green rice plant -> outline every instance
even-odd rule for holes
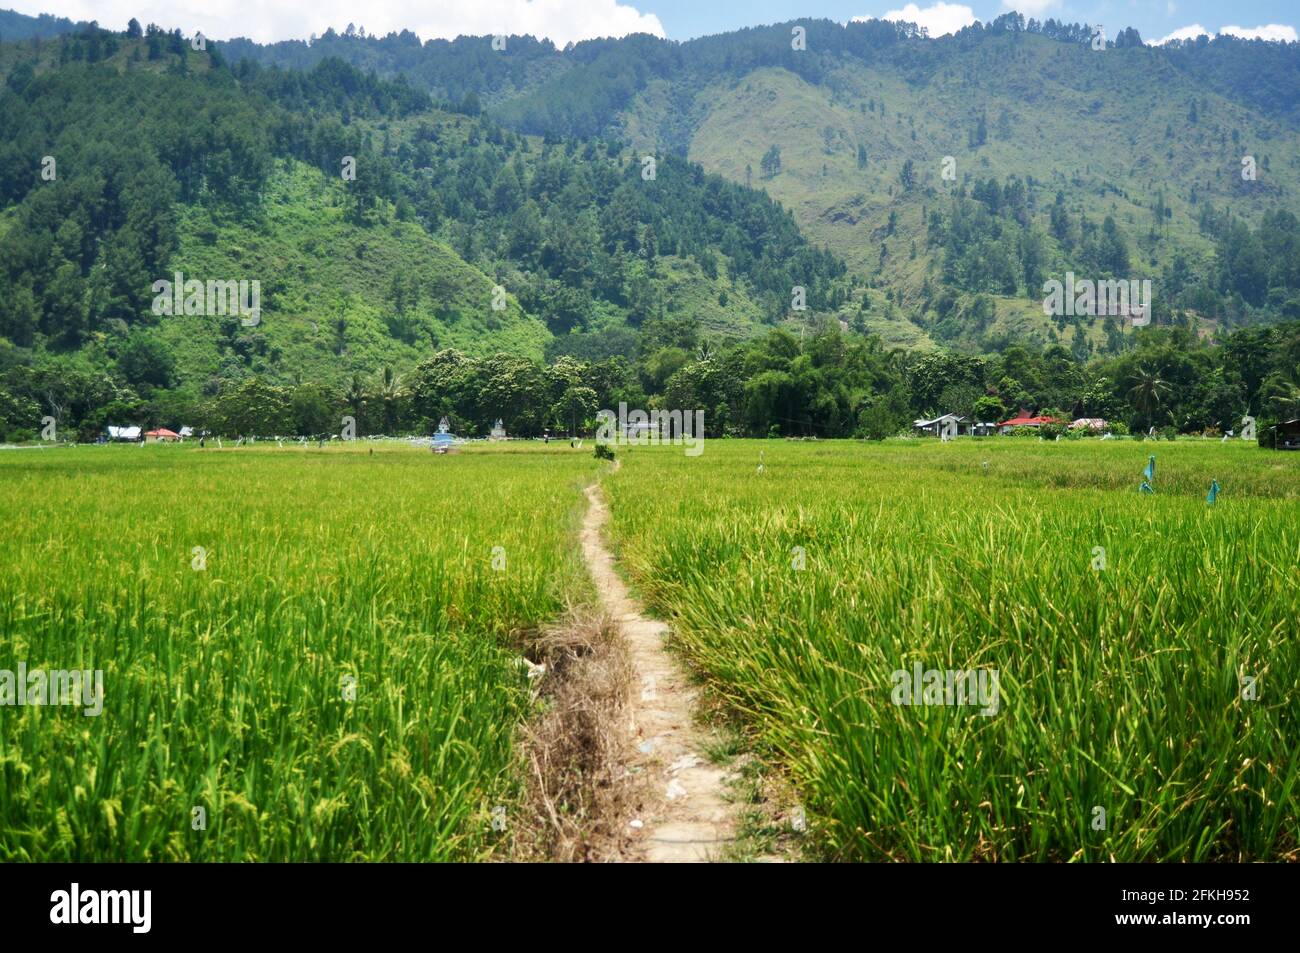
[[[1295,702],[1300,685],[1300,458],[1235,443],[965,440],[819,444],[713,440],[698,460],[669,449],[634,448],[609,480],[616,547],[644,599],[673,624],[675,643],[703,679],[739,715],[758,751],[787,776],[804,802],[813,844],[828,858],[878,860],[1174,861],[1296,859],[1299,846],[1300,731]],[[997,673],[997,712],[974,705],[910,704],[895,691],[919,663],[922,670]],[[1154,495],[1136,492],[1150,452],[1158,457]],[[1213,507],[1204,500],[1212,478],[1224,489]]]
[[[589,582],[572,541],[594,462],[566,448],[478,448],[442,457],[399,445],[317,447],[90,447],[0,454],[0,668],[104,670],[103,714],[88,718],[79,707],[0,707],[0,860],[257,861],[481,859],[505,842],[520,783],[511,738],[532,709],[526,671],[518,663],[518,636],[588,596]],[[493,808],[504,807],[506,831],[493,830]]]

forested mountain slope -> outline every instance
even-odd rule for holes
[[[207,43],[133,22],[124,34],[89,28],[0,46],[0,439],[31,439],[45,415],[84,437],[106,423],[200,424],[225,433],[335,433],[345,411],[367,432],[427,431],[445,414],[464,432],[483,432],[500,415],[513,434],[572,427],[606,406],[705,408],[709,434],[889,435],[917,416],[952,411],[990,420],[1022,408],[1111,419],[1119,427],[1214,432],[1300,412],[1296,347],[1300,300],[1295,127],[1286,98],[1294,84],[1294,47],[1232,41],[1152,51],[1129,32],[1095,51],[1085,28],[1011,19],[932,41],[899,24],[790,23],[674,45],[642,36],[566,48],[512,36],[498,52],[487,37],[421,44],[408,34],[379,39],[332,34],[310,44]],[[1150,279],[1155,293],[1147,327],[1117,316],[1043,315],[1042,283],[1070,272],[1087,279]],[[259,284],[257,316],[158,303],[155,284],[180,279]],[[1271,66],[1268,78],[1252,84],[1242,70],[1251,61]]]
[[[546,143],[502,128],[483,117],[447,111],[402,80],[387,82],[330,59],[305,73],[231,63],[215,46],[196,51],[179,33],[115,34],[91,29],[42,44],[0,44],[0,129],[0,343],[9,362],[58,361],[118,370],[127,388],[212,395],[250,373],[285,382],[312,380],[339,385],[385,367],[410,368],[423,356],[449,346],[471,356],[504,353],[538,360],[563,354],[636,357],[640,332],[684,316],[705,336],[745,337],[766,323],[784,322],[792,285],[806,287],[810,313],[829,312],[852,293],[843,263],[806,241],[789,215],[760,192],[727,183],[672,155],[650,166],[610,142]],[[229,315],[155,314],[153,284],[179,273],[185,278],[259,281],[262,295],[259,321]]]
[[[945,341],[969,350],[998,349],[1011,340],[1061,341],[1083,354],[1118,351],[1125,328],[1101,321],[1048,321],[1042,315],[1042,280],[1065,274],[1153,280],[1155,321],[1210,330],[1300,313],[1289,236],[1281,249],[1286,262],[1265,275],[1221,267],[1276,231],[1295,235],[1289,218],[1257,232],[1267,212],[1297,212],[1300,193],[1300,46],[1222,37],[1152,49],[1127,29],[1096,50],[1092,28],[1007,15],[948,37],[928,39],[904,23],[803,20],[676,43],[643,36],[576,44],[562,51],[528,38],[508,37],[504,50],[493,50],[488,36],[418,44],[416,37],[328,33],[313,43],[226,44],[231,55],[299,65],[333,54],[387,73],[401,73],[445,100],[490,113],[509,126],[542,136],[618,137],[643,154],[682,153],[728,178],[765,190],[791,209],[805,234],[844,257],[854,272],[881,290],[860,296],[845,316],[903,346]],[[1245,158],[1254,160],[1254,179],[1242,179]]]

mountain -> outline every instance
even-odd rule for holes
[[[888,436],[916,417],[954,411],[988,420],[1021,408],[1112,419],[1118,427],[1206,433],[1297,411],[1300,296],[1295,45],[1218,41],[1151,50],[1131,30],[1095,50],[1088,27],[1007,17],[936,40],[898,23],[801,21],[675,44],[642,35],[557,48],[526,37],[420,42],[412,35],[328,34],[309,43],[213,43],[133,22],[124,34],[89,27],[0,49],[0,439],[32,439],[45,416],[84,438],[106,423],[195,424],[230,433],[336,433],[341,412],[356,418],[360,432],[425,432],[445,414],[464,432],[482,432],[499,415],[517,435],[570,426],[609,406],[707,408],[708,434]],[[1043,314],[1047,281],[1151,282],[1151,306],[1135,315]],[[257,311],[220,306],[225,286]]]
[[[1091,27],[1007,16],[932,40],[907,23],[802,20],[679,43],[643,36],[580,43],[559,52],[548,44],[513,36],[496,52],[487,37],[420,43],[410,34],[383,37],[328,33],[311,44],[227,44],[230,54],[301,66],[317,55],[338,56],[384,74],[400,72],[451,103],[471,98],[506,126],[546,137],[612,137],[642,154],[685,155],[709,171],[765,191],[790,209],[804,234],[843,257],[853,274],[886,293],[864,292],[842,316],[898,345],[916,347],[940,341],[971,350],[999,349],[1011,340],[1067,341],[1086,353],[1117,349],[1124,327],[1048,320],[1042,313],[1042,280],[1066,274],[1153,280],[1155,320],[1186,323],[1202,332],[1300,313],[1295,281],[1281,275],[1282,299],[1265,308],[1264,296],[1222,282],[1216,258],[1238,224],[1258,226],[1269,211],[1300,211],[1300,46],[1221,37],[1148,48],[1131,29],[1095,50]],[[977,190],[991,196],[990,181],[1014,199],[1009,214],[1000,201],[968,204]],[[1097,253],[1098,243],[1122,244],[1124,254]],[[1255,179],[1242,179],[1244,158],[1255,160]],[[762,160],[776,149],[780,166],[766,171]]]
[[[161,344],[172,358],[163,381],[212,390],[243,373],[342,382],[385,366],[413,366],[420,355],[451,346],[471,356],[502,352],[535,359],[572,352],[595,358],[636,355],[638,328],[684,313],[706,334],[743,338],[763,322],[780,322],[791,285],[806,286],[810,308],[827,311],[848,289],[844,264],[806,241],[789,215],[762,194],[712,178],[685,161],[668,155],[652,167],[605,142],[551,144],[503,129],[485,117],[448,111],[402,81],[382,81],[330,59],[304,74],[229,62],[216,47],[196,52],[180,35],[151,30],[140,38],[88,30],[38,48],[0,45],[0,71],[6,76],[0,123],[12,133],[0,149],[0,333],[18,348],[47,353],[88,353],[96,363],[117,360],[140,339]],[[153,314],[152,283],[180,272],[189,277],[258,280],[263,301],[260,323],[250,327],[233,318]],[[55,161],[51,182],[33,174],[47,154]],[[345,156],[355,159],[355,181],[344,177]]]
[[[12,10],[0,10],[0,41],[14,42],[36,38],[46,39],[83,29],[90,24],[83,22],[74,22],[66,18],[44,14],[34,17],[22,14]]]

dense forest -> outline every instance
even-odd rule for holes
[[[166,354],[127,352],[116,373],[43,365],[11,364],[0,378],[0,421],[7,439],[33,439],[43,415],[52,414],[73,435],[92,440],[107,421],[193,427],[230,435],[326,435],[339,432],[342,414],[354,417],[359,434],[427,434],[446,416],[461,435],[484,435],[498,418],[514,436],[589,432],[598,410],[618,407],[704,410],[708,436],[884,437],[908,431],[913,416],[953,412],[992,422],[1026,409],[1058,418],[1102,417],[1114,432],[1216,435],[1239,428],[1244,415],[1256,416],[1263,439],[1271,422],[1300,416],[1300,322],[1238,330],[1213,345],[1200,343],[1183,328],[1153,328],[1140,332],[1138,345],[1118,356],[1081,363],[1060,345],[1038,353],[1014,344],[999,355],[981,359],[943,351],[907,354],[829,325],[803,340],[780,328],[746,342],[718,346],[700,338],[691,323],[668,321],[651,327],[653,339],[640,358],[587,361],[565,356],[548,365],[503,354],[477,360],[452,349],[437,352],[403,375],[388,369],[335,386],[315,381],[280,384],[257,374],[230,381],[213,397],[184,402],[148,380],[167,368]]]
[[[276,159],[294,158],[336,175],[341,157],[352,156],[363,171],[350,185],[350,218],[364,227],[383,202],[395,216],[447,237],[464,259],[515,277],[507,286],[557,334],[585,327],[599,301],[623,310],[633,326],[660,310],[651,278],[660,255],[692,259],[712,278],[721,259],[775,318],[795,285],[803,287],[814,311],[833,306],[845,266],[804,241],[788,214],[760,194],[705,175],[679,158],[664,156],[648,181],[645,164],[601,143],[541,145],[484,121],[455,128],[436,122],[428,97],[399,82],[385,83],[332,59],[305,74],[261,69],[245,61],[229,70],[219,55],[194,74],[180,34],[148,35],[143,61],[175,57],[166,72],[119,71],[101,61],[118,53],[115,38],[95,33],[66,39],[67,65],[35,79],[29,62],[9,74],[0,120],[11,135],[0,147],[0,199],[16,207],[17,223],[4,234],[0,331],[14,343],[30,347],[37,332],[54,341],[74,346],[111,323],[148,321],[149,287],[176,249],[176,203],[203,203],[255,215],[257,200]],[[29,174],[31,159],[47,149],[58,157],[62,175],[49,184]],[[411,119],[421,113],[429,118],[388,132],[379,144],[364,123],[371,118]],[[393,275],[393,304],[400,314],[420,291]],[[113,143],[127,122],[144,148]]]
[[[793,215],[761,190],[710,173],[672,151],[646,154],[611,130],[608,117],[651,78],[688,70],[734,71],[776,62],[818,81],[841,53],[925,69],[933,57],[1019,30],[1069,44],[1091,35],[1085,27],[1004,18],[937,42],[895,24],[821,25],[819,56],[790,58],[789,29],[766,28],[677,45],[642,37],[577,45],[561,53],[545,42],[512,37],[509,59],[479,41],[421,43],[409,34],[374,39],[352,29],[302,44],[195,43],[180,32],[132,23],[123,34],[80,25],[0,44],[0,440],[33,439],[50,416],[64,436],[91,439],[108,424],[187,425],[233,435],[333,434],[348,413],[364,434],[426,433],[444,415],[464,434],[484,434],[498,416],[516,436],[588,429],[597,409],[618,405],[704,410],[709,435],[880,437],[905,430],[913,417],[953,411],[992,421],[1021,409],[1111,419],[1117,430],[1220,433],[1250,413],[1263,423],[1300,414],[1300,225],[1285,206],[1255,217],[1209,199],[1196,203],[1198,254],[1168,242],[1172,214],[1157,183],[1142,225],[1084,207],[1035,175],[973,175],[936,187],[903,161],[888,173],[888,194],[916,202],[919,229],[908,240],[934,267],[916,272],[917,291],[860,268],[808,238]],[[1116,317],[1051,317],[1051,342],[1023,341],[989,326],[1001,301],[1039,309],[1042,281],[1067,271],[1122,278],[1139,262],[1160,261],[1151,327],[1128,328]],[[180,320],[152,308],[156,280],[195,271],[263,279],[265,304],[260,325],[227,315]],[[1255,45],[1211,43],[1162,50],[1184,71],[1230,75]],[[888,345],[874,332],[881,323],[913,323],[941,346],[914,350]],[[912,205],[898,205],[873,241],[885,251]],[[786,176],[775,146],[760,172]],[[871,166],[868,148],[857,146],[859,168]],[[1126,31],[1116,48],[1141,42]]]

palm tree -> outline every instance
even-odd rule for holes
[[[1154,423],[1154,413],[1162,403],[1165,395],[1171,391],[1171,386],[1159,376],[1158,372],[1147,365],[1137,367],[1130,378],[1131,387],[1128,393],[1129,398],[1142,415],[1143,421],[1148,426]]]
[[[383,406],[383,412],[385,433],[391,435],[396,431],[398,424],[398,405],[405,396],[405,386],[402,377],[395,374],[391,366],[385,366],[376,387],[375,395]]]
[[[352,411],[354,418],[360,419],[366,396],[365,390],[357,374],[353,374],[347,391],[345,395],[345,402]]]

